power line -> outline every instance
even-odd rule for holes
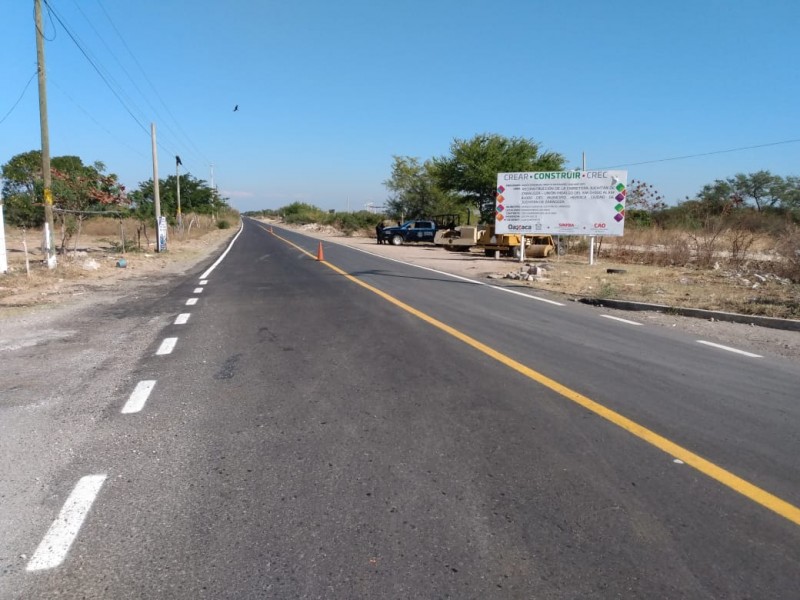
[[[644,161],[633,163],[620,164],[606,167],[602,167],[602,169],[611,169],[649,164],[679,160],[735,152],[745,150],[761,148],[800,142],[800,138],[794,139],[741,147],[695,154],[659,159]]]
[[[144,159],[148,158],[144,153],[130,145],[118,137],[94,118],[92,114],[84,108],[73,98],[51,77],[50,82],[68,99],[92,121],[101,129],[107,133],[110,137],[114,139],[119,143],[125,146]]]
[[[43,0],[52,16],[64,29],[83,55],[134,121],[150,136],[150,132],[143,121],[147,120],[145,114],[106,68],[95,58],[91,54],[86,44],[67,25],[64,19],[53,9],[48,0]],[[173,136],[180,146],[186,148],[181,141],[181,136],[174,132],[167,121],[161,117],[158,110],[149,100],[149,96],[143,93],[131,75],[125,68],[103,37],[79,5],[73,0],[83,17],[125,74],[138,93],[162,121],[164,126]],[[194,150],[191,154],[199,155],[204,162],[209,162],[208,160],[183,130],[167,106],[135,57],[103,6],[99,4],[110,24],[151,87],[184,138]],[[178,154],[162,139],[156,144],[164,151],[172,155]],[[139,115],[134,114],[134,109]]]
[[[121,95],[123,88],[113,78],[110,74],[106,74],[98,63],[90,54],[79,39],[66,24],[57,12],[53,9],[48,0],[43,0],[52,16],[55,18],[75,44],[86,59],[95,70],[126,111],[145,133],[150,138],[150,131],[133,112],[129,105],[130,103],[141,115],[143,113],[133,100],[129,98],[127,102],[123,99]],[[176,153],[160,140],[157,145],[163,150],[171,155]],[[115,85],[119,90],[115,89]]]
[[[37,76],[38,72],[39,71],[35,71],[30,78],[24,87],[20,95],[16,101],[5,115],[0,120],[1,125],[11,114],[17,106],[24,96],[24,95],[33,79]]]
[[[128,45],[126,41],[113,21],[100,0],[96,1],[112,28],[134,62],[145,80],[166,111],[179,131],[197,155],[203,160],[205,164],[210,164],[209,160],[185,132],[159,93],[157,88],[148,77],[146,72]],[[139,93],[146,97],[139,89]],[[150,106],[157,112],[155,107]]]
[[[69,28],[65,24],[56,11],[52,8],[47,0],[43,0],[49,11],[55,18],[73,41],[83,55],[117,99],[130,116],[149,137],[149,131],[140,120],[136,117],[117,91],[115,90],[94,60],[90,57],[88,53],[78,41]]]

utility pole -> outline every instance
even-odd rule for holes
[[[181,200],[180,197],[180,181],[179,166],[183,164],[179,156],[176,156],[176,185],[177,207],[177,213],[176,218],[178,227],[181,232],[182,230]]]
[[[589,236],[589,265],[594,265],[594,256],[595,236]],[[582,152],[582,171],[586,172],[586,156],[585,152]]]
[[[47,112],[46,76],[41,4],[41,0],[34,0],[38,73],[39,104],[40,114],[41,146],[45,219],[44,244],[47,255],[46,261],[48,268],[53,269],[57,264],[53,237],[54,233],[54,227],[52,185],[50,162],[49,133]]]
[[[166,249],[166,229],[165,224],[162,224],[160,202],[157,152],[156,129],[155,123],[151,123],[151,140],[153,168],[154,213],[155,212],[157,232],[157,245],[156,249],[158,253]]]

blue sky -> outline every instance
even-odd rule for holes
[[[70,33],[44,8],[51,154],[80,156],[85,162],[102,161],[130,188],[152,177],[149,126],[157,123],[160,178],[174,173],[176,153],[194,177],[214,182],[239,210],[274,209],[297,200],[336,210],[383,204],[393,154],[425,159],[447,154],[452,140],[486,132],[528,138],[566,156],[568,168],[580,167],[583,151],[589,168],[626,167],[630,178],[650,182],[672,203],[716,179],[766,169],[781,175],[800,175],[800,35],[800,2],[789,0],[547,2],[487,0],[338,0],[121,1],[47,0]],[[16,154],[41,147],[36,79],[36,59],[33,1],[4,2],[0,31],[0,120],[0,164]],[[795,142],[679,160],[638,163],[786,141]],[[107,85],[70,37],[75,37],[113,88]]]

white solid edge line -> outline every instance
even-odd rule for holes
[[[121,411],[124,414],[129,414],[141,411],[145,404],[156,383],[156,380],[144,380],[139,382]]]
[[[86,476],[81,478],[66,501],[59,514],[43,538],[26,567],[26,571],[32,571],[48,569],[56,567],[63,562],[107,476],[103,474]]]
[[[599,315],[604,318],[615,320],[621,322],[632,325],[641,326],[642,324],[643,323],[636,322],[618,317],[610,315],[604,314]]]
[[[748,352],[734,348],[702,340],[697,340],[698,343],[720,349],[739,354],[750,357],[757,358],[762,358],[762,356],[760,355]]]
[[[179,325],[186,324],[188,321],[190,317],[190,313],[180,313],[176,318],[174,322],[175,325]]]
[[[432,268],[410,263],[394,258],[388,257],[366,250],[345,244],[339,244],[336,242],[329,242],[345,247],[351,248],[354,250],[387,260],[428,271],[456,279],[491,288],[499,291],[517,295],[557,306],[565,306],[565,304],[514,290],[490,284],[465,277],[437,270]]]
[[[193,293],[197,294],[202,293],[204,288],[202,287],[198,287],[193,290]]]
[[[165,338],[162,342],[159,348],[155,354],[160,355],[170,354],[174,349],[178,339],[176,336],[171,338]]]
[[[192,306],[197,304],[198,298],[190,298],[186,301],[186,305],[188,306]]]
[[[242,219],[240,222],[240,227],[239,231],[222,254],[204,273],[200,275],[199,279],[203,280],[208,278],[213,271],[225,257],[241,234],[243,230],[244,225],[244,221]]]

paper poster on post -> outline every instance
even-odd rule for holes
[[[500,233],[512,233],[525,234],[548,233],[557,235],[623,236],[624,231],[625,203],[627,192],[627,171],[613,170],[593,171],[531,172],[498,173],[495,212],[495,232]]]

